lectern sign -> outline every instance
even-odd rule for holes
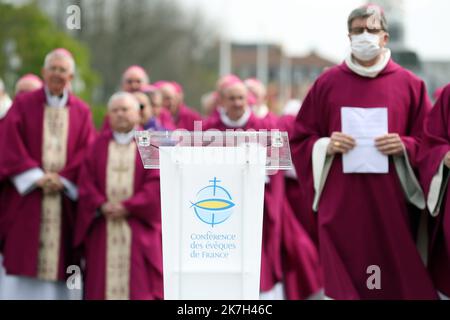
[[[276,135],[238,132],[223,138],[215,136],[192,133],[193,137],[181,135],[172,136],[168,133],[137,132],[136,139],[145,168],[160,168],[161,190],[164,290],[165,299],[259,299],[264,191],[267,169],[274,170],[290,167],[291,162],[287,135],[278,131]],[[227,145],[228,141],[233,141],[233,145]]]

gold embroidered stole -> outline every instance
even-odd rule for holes
[[[120,219],[107,219],[106,274],[106,299],[111,300],[120,300],[129,299],[130,259],[131,261],[131,229],[125,217]],[[135,166],[136,146],[133,142],[125,145],[121,145],[112,140],[109,145],[108,154],[106,184],[106,189],[108,201],[118,203],[131,197],[133,192]]]
[[[58,278],[58,271],[60,251],[61,224],[62,214],[62,202],[61,193],[43,194],[40,230],[40,238],[38,258],[37,275],[38,279],[56,281]],[[57,173],[65,166],[66,162],[67,145],[69,121],[69,114],[67,108],[54,108],[46,106],[44,115],[42,161],[44,171]]]

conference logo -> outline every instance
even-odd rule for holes
[[[227,189],[226,189],[218,184],[222,181],[215,177],[211,180],[209,180],[210,185],[206,186],[196,193],[196,202],[191,202],[191,206],[197,218],[202,222],[213,227],[216,225],[223,223],[229,219],[233,212],[233,209],[235,205],[231,196]]]

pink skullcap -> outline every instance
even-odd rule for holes
[[[174,91],[175,94],[179,94],[177,87],[175,86],[173,82],[165,81],[159,81],[153,84],[153,85],[159,89],[160,90],[165,87],[167,88],[167,87]]]
[[[57,53],[63,55],[72,59],[73,59],[73,56],[70,51],[64,48],[57,48],[52,51],[53,53]]]
[[[182,94],[183,93],[183,89],[181,85],[178,83],[174,81],[170,82],[173,86],[178,94]]]
[[[238,84],[242,84],[244,85],[243,81],[240,78],[236,77],[229,77],[231,78],[227,78],[222,84],[221,82],[220,91],[223,91],[233,86],[234,85]]]
[[[136,70],[144,73],[147,74],[147,73],[144,68],[138,65],[131,65],[133,66],[129,66],[124,72],[124,73],[128,72],[132,70]]]
[[[144,78],[145,78],[145,82],[149,82],[149,77],[147,73],[144,68],[138,65],[133,65],[129,67],[123,72],[123,78],[124,76],[124,75],[131,71],[137,71],[143,74]]]
[[[39,77],[34,74],[29,73],[24,75],[17,81],[27,80],[31,80],[41,83],[39,84],[43,84],[43,81]]]
[[[237,76],[233,74],[228,74],[230,75],[227,75],[220,77],[216,84],[216,89],[219,91],[223,89],[223,85],[231,81],[235,80],[239,80],[241,79]]]
[[[158,81],[154,83],[153,82],[153,86],[157,88],[157,89],[161,89],[164,86],[168,84],[170,84],[170,82],[163,80],[159,80],[161,81]]]

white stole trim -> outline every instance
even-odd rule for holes
[[[428,216],[425,214],[420,213],[419,221],[419,225],[417,233],[416,247],[419,254],[425,266],[429,265],[428,264],[428,249],[429,245],[428,224]]]
[[[442,160],[438,170],[432,179],[428,196],[427,201],[427,206],[431,215],[435,218],[439,213],[440,207],[442,203],[444,194],[447,187],[449,178],[448,174],[444,176],[444,171],[445,165],[444,160]]]
[[[410,203],[423,210],[426,206],[425,201],[425,197],[421,187],[410,164],[409,157],[405,148],[404,148],[402,156],[394,156],[393,158],[396,170],[404,192],[407,199]]]
[[[130,293],[131,247],[132,235],[132,231],[126,217],[118,219],[107,218],[106,249],[106,289],[105,296],[107,300],[116,300],[129,299]],[[136,145],[131,143],[123,145],[111,140],[108,147],[107,173],[106,180],[106,190],[108,201],[115,203],[119,203],[133,196],[135,165],[136,149]]]
[[[11,107],[12,105],[12,101],[8,95],[4,94],[3,97],[0,97],[0,119],[4,118]]]
[[[374,65],[370,67],[365,67],[357,63],[354,59],[351,53],[345,58],[345,62],[349,69],[355,73],[361,76],[371,78],[376,78],[386,67],[390,60],[391,56],[391,52],[389,48],[384,48],[380,61]]]
[[[450,297],[448,296],[447,296],[441,292],[439,291],[437,291],[438,295],[440,300],[450,300]]]
[[[60,254],[62,217],[63,213],[62,202],[62,193],[57,193],[43,194],[41,206],[40,231],[37,273],[37,278],[44,280],[54,281],[58,280]],[[44,110],[42,152],[42,166],[44,171],[56,173],[63,169],[66,164],[67,156],[67,146],[69,126],[69,113],[67,108],[59,107],[58,108],[46,106]]]
[[[334,158],[334,156],[327,155],[327,149],[331,139],[327,137],[317,140],[313,147],[312,158],[313,177],[314,185],[315,197],[314,195],[313,209],[316,213],[318,210],[318,205],[322,191],[324,186],[330,169]]]

